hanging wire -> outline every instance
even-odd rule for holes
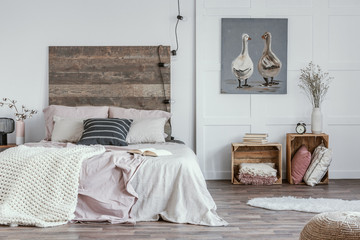
[[[181,16],[180,9],[180,0],[177,0],[178,6],[178,15]]]
[[[163,92],[164,98],[163,103],[166,104],[166,108],[169,113],[170,111],[170,102],[171,104],[170,98],[167,98],[166,93],[164,78],[163,76],[162,69],[164,67],[164,63],[162,62],[161,55],[161,51],[163,46],[161,45],[159,45],[157,50],[159,63],[160,78],[161,78],[163,88]],[[171,117],[168,121],[170,128],[170,132],[172,128],[171,121]],[[171,135],[170,138],[172,138]]]
[[[175,26],[175,35],[176,43],[176,47],[175,51],[177,52],[179,48],[178,38],[177,29],[179,21],[179,20],[178,18]]]
[[[162,82],[163,89],[164,99],[165,100],[167,99],[165,87],[165,84],[162,71],[162,66],[161,68],[159,64],[160,77]],[[159,45],[157,51],[158,55],[159,63],[164,64],[162,61],[161,56],[161,51],[163,46],[161,45]]]
[[[176,49],[171,51],[172,55],[176,55],[177,52],[179,48],[178,31],[177,33],[178,29],[178,25],[180,20],[183,20],[183,16],[181,15],[180,4],[180,0],[177,0],[178,13],[177,18],[176,24],[175,27],[175,35],[176,45]]]

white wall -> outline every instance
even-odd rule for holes
[[[230,146],[232,142],[241,142],[245,132],[269,132],[269,140],[273,142],[279,142],[283,144],[283,169],[285,169],[285,133],[294,132],[295,124],[300,120],[304,120],[310,128],[311,105],[300,91],[298,86],[299,69],[305,67],[311,60],[320,65],[335,78],[332,83],[326,100],[323,105],[322,110],[324,117],[324,132],[330,134],[330,146],[333,150],[333,162],[330,169],[330,178],[360,178],[360,157],[358,153],[360,128],[360,80],[360,50],[359,45],[360,33],[357,28],[360,23],[360,0],[258,0],[198,0],[196,6],[196,105],[197,137],[196,144],[201,166],[206,178],[213,179],[230,178],[231,150]],[[220,94],[221,24],[221,18],[288,18],[288,93],[284,95],[252,95]]]
[[[285,132],[293,132],[295,122],[301,120],[310,121],[311,106],[299,91],[297,84],[300,69],[312,60],[321,65],[331,73],[335,78],[323,107],[324,121],[324,131],[330,135],[330,144],[334,151],[334,159],[330,171],[330,178],[360,177],[360,159],[355,151],[360,142],[358,138],[360,131],[360,95],[358,94],[360,69],[360,49],[357,44],[360,38],[360,34],[356,27],[360,24],[360,1],[352,0],[197,0],[196,5],[196,72],[197,76],[196,101],[197,135],[196,139],[197,151],[202,168],[207,178],[230,178],[230,142],[241,141],[244,132],[267,131],[270,135],[270,140],[280,142],[285,146]],[[66,46],[147,45],[171,45],[174,49],[175,43],[173,29],[177,12],[175,0],[61,0],[31,0],[0,0],[0,97],[15,98],[19,103],[41,111],[48,103],[48,46],[62,45]],[[288,95],[220,95],[220,59],[221,47],[220,22],[222,17],[280,17],[289,19],[288,74]],[[176,102],[172,107],[174,136],[185,141],[191,147],[195,149],[195,1],[181,0],[182,15],[186,16],[188,20],[179,24],[180,49],[176,58],[172,59],[172,95]],[[44,137],[43,116],[41,112],[32,119],[26,120],[26,141],[38,141]],[[0,108],[0,116],[12,117],[13,112],[6,108]],[[14,142],[16,134],[11,134],[9,141]]]
[[[36,115],[33,119],[26,120],[26,141],[38,141],[44,138],[44,123],[42,109],[48,105],[48,46],[104,46],[111,45],[115,46],[138,45],[170,45],[175,48],[174,28],[177,12],[177,0],[68,0],[0,0],[0,98],[6,97],[14,99],[30,108],[40,110],[40,114]],[[172,96],[176,103],[172,105],[173,119],[173,136],[186,142],[190,147],[194,148],[195,124],[195,51],[194,46],[195,24],[194,20],[195,8],[195,3],[191,1],[181,1],[182,15],[186,16],[187,21],[179,23],[179,34],[180,46],[177,57],[172,59]],[[0,108],[0,117],[13,117],[13,112],[6,108]],[[15,142],[15,134],[10,134],[8,142]]]

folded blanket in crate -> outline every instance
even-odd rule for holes
[[[265,185],[270,185],[276,182],[277,180],[277,170],[273,167],[275,167],[275,163],[243,163],[240,165],[239,176],[240,182],[245,183],[243,184]]]

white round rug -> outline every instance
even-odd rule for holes
[[[271,210],[289,210],[305,212],[319,213],[326,212],[345,211],[360,212],[360,200],[344,200],[340,199],[318,198],[298,198],[291,196],[285,197],[259,198],[250,199],[247,203],[250,206],[263,208]]]

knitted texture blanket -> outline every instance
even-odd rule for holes
[[[41,227],[47,227],[65,224],[74,217],[74,213],[76,206],[79,180],[79,176],[83,160],[105,152],[104,146],[94,146],[70,145],[69,147],[63,148],[35,147],[20,146],[6,150],[0,154],[0,224],[13,226],[22,225],[27,225]]]

